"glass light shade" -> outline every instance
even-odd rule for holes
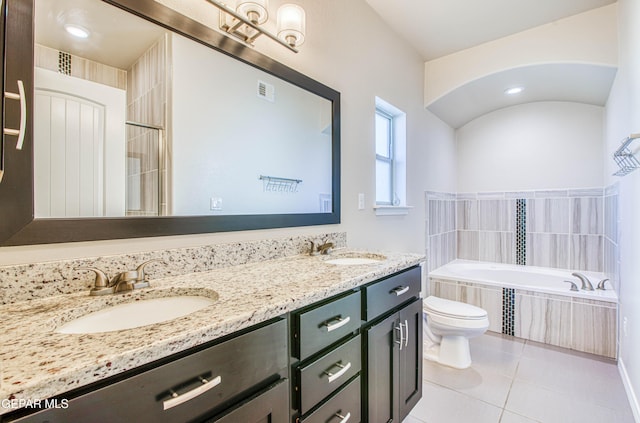
[[[257,24],[262,24],[267,21],[268,17],[268,0],[240,0],[237,5],[236,12],[247,18],[248,20],[253,22]]]
[[[293,47],[299,46],[304,42],[306,29],[305,28],[305,12],[303,8],[294,4],[284,4],[278,9],[277,16],[277,33],[278,37]]]

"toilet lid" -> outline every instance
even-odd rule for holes
[[[449,300],[433,296],[429,296],[424,300],[423,304],[426,311],[442,315],[456,318],[473,319],[482,319],[487,317],[487,313],[485,309],[468,304],[456,301]]]

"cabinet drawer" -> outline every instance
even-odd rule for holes
[[[229,340],[70,400],[67,409],[47,409],[19,420],[23,422],[37,422],[64,423],[74,421],[108,422],[125,421],[162,423],[192,421],[203,415],[224,410],[252,391],[280,379],[281,373],[286,374],[287,362],[287,320],[281,320]]]
[[[365,287],[366,298],[365,309],[365,319],[370,320],[390,310],[411,299],[420,295],[421,285],[421,267],[416,267],[401,273],[397,274]]]
[[[352,423],[359,423],[361,420],[361,389],[360,378],[359,376],[338,392],[322,406],[311,414],[301,422],[305,423],[324,423],[328,422],[335,423],[345,422]]]
[[[300,400],[300,413],[304,414],[341,385],[359,372],[361,368],[361,337],[359,335],[318,359],[298,369],[299,374],[298,381],[298,393]]]
[[[294,353],[297,358],[304,359],[348,335],[360,327],[361,323],[360,317],[361,297],[360,290],[344,297],[332,301],[323,305],[301,313],[296,318],[296,327],[293,335],[296,341],[294,347]]]

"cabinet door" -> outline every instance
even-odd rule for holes
[[[422,375],[423,335],[422,326],[423,322],[422,315],[422,300],[418,299],[404,308],[399,313],[399,318],[400,322],[403,326],[403,345],[399,352],[399,377],[400,383],[399,387],[400,405],[400,422],[406,417],[422,396]]]
[[[289,408],[288,399],[288,380],[282,379],[276,384],[262,393],[250,399],[229,413],[221,417],[209,420],[205,423],[236,423],[240,422],[257,423],[287,423],[289,418],[288,412]]]
[[[32,145],[32,117],[30,112],[22,115],[20,101],[6,97],[3,93],[7,92],[19,94],[18,81],[23,82],[27,112],[32,110],[33,98],[33,70],[34,44],[32,27],[33,13],[33,1],[17,0],[3,0],[2,5],[2,38],[3,66],[2,79],[3,83],[0,120],[3,128],[16,129],[21,128],[21,119],[25,119],[25,135],[22,150],[17,150],[17,136],[0,134],[1,159],[4,175],[0,184],[0,208],[2,217],[0,221],[0,243],[17,233],[33,219],[33,191],[32,186],[33,164],[31,159],[33,154]]]
[[[371,327],[366,331],[367,341],[366,345],[368,354],[367,373],[364,390],[367,400],[366,418],[363,420],[372,423],[399,422],[399,412],[398,408],[399,398],[398,388],[399,380],[399,338],[400,330],[398,314],[397,313],[390,316],[379,323]]]
[[[4,0],[0,0],[0,49],[2,60],[0,64],[0,92],[2,95],[2,101],[0,101],[0,124],[4,129],[4,94],[5,90],[4,77],[5,59],[4,55],[5,45],[5,13]],[[0,184],[4,174],[4,135],[0,139]]]

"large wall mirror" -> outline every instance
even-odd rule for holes
[[[35,0],[33,4],[33,100],[30,106],[32,129],[32,218],[23,228],[9,228],[3,245],[13,245],[213,232],[338,223],[340,218],[339,208],[340,148],[339,93],[152,0]],[[12,0],[30,4],[32,0]]]

